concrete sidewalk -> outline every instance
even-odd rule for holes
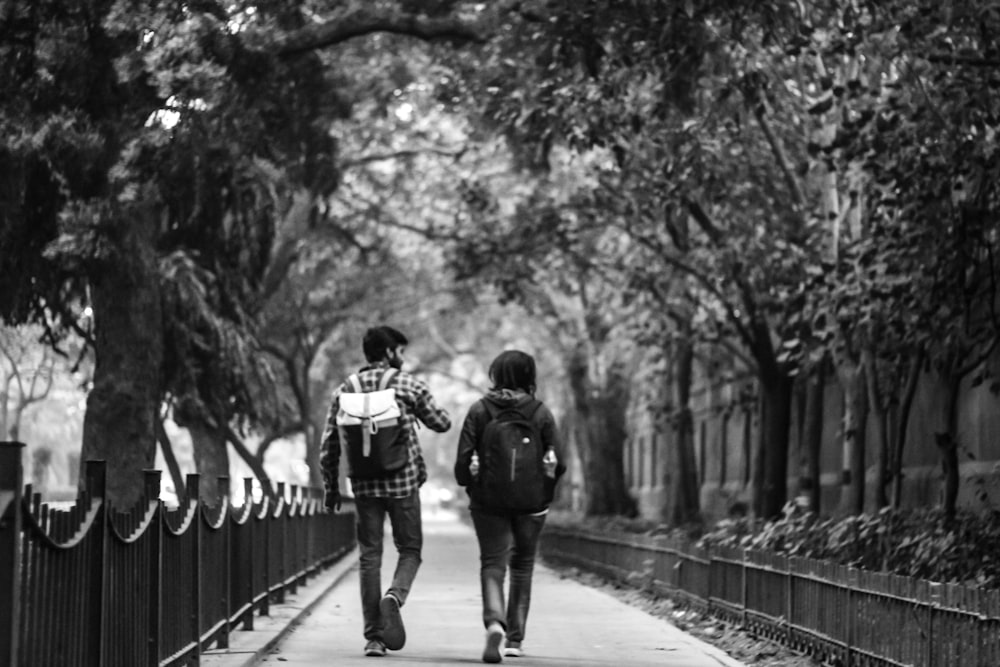
[[[656,665],[662,667],[743,667],[741,663],[658,618],[630,606],[612,596],[569,579],[544,566],[536,565],[531,609],[522,658],[505,658],[505,663],[528,667],[532,665]],[[393,665],[480,664],[485,632],[482,625],[478,573],[478,550],[473,531],[452,513],[443,511],[425,517],[423,562],[408,601],[402,612],[407,632],[407,646],[381,660]],[[272,610],[271,618],[256,618],[254,632],[234,632],[229,650],[206,652],[201,663],[213,667],[250,667],[254,665],[335,665],[339,667],[380,664],[377,659],[364,657],[356,552]],[[396,560],[387,524],[387,549],[383,564],[383,587],[387,586]]]

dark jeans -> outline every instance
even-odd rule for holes
[[[472,509],[472,517],[480,548],[482,597],[484,627],[496,622],[504,626],[508,642],[523,642],[530,603],[533,568],[540,534],[547,515],[517,515],[499,516]],[[510,571],[509,599],[506,607],[504,601],[504,581],[508,564]]]
[[[398,553],[398,559],[391,586],[386,592],[394,595],[402,606],[405,602],[421,562],[422,530],[419,493],[415,492],[408,497],[396,498],[356,497],[357,529],[361,594],[364,624],[364,637],[369,640],[382,638],[383,624],[379,608],[379,603],[383,595],[381,587],[381,567],[383,551],[384,522],[387,513],[391,524],[393,541]]]

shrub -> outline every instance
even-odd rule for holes
[[[947,583],[960,583],[1000,589],[1000,513],[959,512],[953,520],[948,520],[940,509],[922,509],[903,511],[887,508],[875,514],[866,514],[838,519],[818,517],[798,510],[790,504],[781,518],[761,524],[745,519],[722,521],[698,541],[699,546],[708,547],[725,545],[830,561],[866,570],[892,573]]]

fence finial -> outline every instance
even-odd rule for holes
[[[103,460],[87,460],[85,466],[85,470],[86,490],[91,498],[99,498],[104,499],[106,496],[106,462]]]

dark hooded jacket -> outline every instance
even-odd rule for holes
[[[471,406],[462,427],[454,469],[455,479],[459,485],[468,488],[474,481],[469,469],[474,451],[490,418],[489,412],[482,401],[487,401],[498,408],[526,405],[534,401],[534,397],[524,392],[504,389],[491,391],[482,399]],[[563,450],[553,414],[543,402],[531,416],[541,435],[543,446],[553,449],[557,457],[556,477],[552,482],[554,491],[555,482],[566,470],[563,460]],[[490,508],[481,506],[470,493],[470,509],[490,511]],[[533,513],[547,510],[547,505],[530,511]]]

